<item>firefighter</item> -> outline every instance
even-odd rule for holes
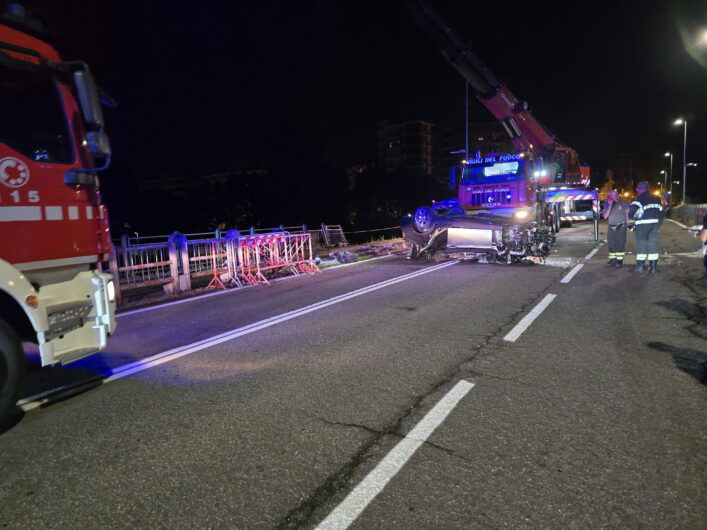
[[[608,221],[607,239],[609,254],[609,260],[608,265],[617,267],[618,268],[622,267],[625,254],[626,237],[628,225],[628,215],[630,207],[626,201],[620,199],[617,190],[612,190],[607,195],[607,199],[601,216]]]
[[[635,222],[636,254],[637,264],[632,270],[641,274],[645,271],[644,264],[646,259],[649,263],[648,272],[652,274],[657,273],[657,263],[659,258],[658,247],[658,233],[662,218],[662,206],[659,198],[651,194],[648,181],[638,182],[636,189],[638,195],[630,205],[629,219]]]

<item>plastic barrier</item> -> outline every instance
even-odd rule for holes
[[[237,277],[247,284],[254,285],[265,284],[270,285],[267,275],[271,274],[276,271],[287,272],[297,275],[304,273],[312,274],[319,271],[312,257],[312,243],[310,234],[291,234],[284,232],[277,232],[268,234],[238,236],[229,240],[229,245],[231,249],[228,254],[237,258],[237,263],[229,265],[229,271],[234,271]]]

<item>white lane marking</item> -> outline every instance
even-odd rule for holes
[[[584,265],[582,264],[577,264],[576,266],[572,268],[572,270],[561,279],[560,283],[569,283],[572,279],[579,271]]]
[[[454,265],[459,261],[453,261],[426,268],[401,276],[362,288],[313,304],[278,315],[186,345],[174,348],[134,362],[112,369],[107,370],[98,375],[102,380],[97,384],[104,384],[202,350],[272,326],[350,299],[426,274]],[[41,406],[49,401],[52,395],[73,388],[72,386],[60,387],[34,395],[19,401],[18,406],[25,412]]]
[[[317,530],[339,530],[348,528],[400,470],[418,449],[444,420],[466,394],[474,387],[474,383],[464,380],[460,380],[424,417],[375,467],[323,521],[317,526]]]
[[[63,216],[62,207],[60,206],[45,206],[45,220],[49,221],[58,220],[62,220]]]
[[[248,285],[239,288],[235,288],[197,295],[180,300],[173,301],[142,308],[121,312],[116,314],[116,318],[151,311],[185,303],[225,294],[239,292],[244,289],[252,288],[253,286]],[[397,255],[391,254],[392,255],[380,256],[355,262],[333,266],[322,269],[322,272],[359,264],[381,259],[388,259]],[[275,279],[270,283],[277,283],[283,281],[294,279],[300,276],[288,276]]]
[[[689,229],[689,227],[685,225],[684,224],[672,219],[665,219],[677,225],[683,229]]]
[[[569,257],[565,257],[552,256],[545,258],[544,262],[539,263],[541,265],[554,267],[567,268],[577,263],[577,258]]]
[[[27,221],[42,221],[41,207],[37,206],[2,206],[0,209],[0,222]]]
[[[547,294],[541,302],[540,302],[506,335],[503,340],[511,342],[515,342],[521,335],[532,323],[548,306],[552,302],[556,296],[555,294]]]
[[[598,251],[599,249],[599,245],[592,250],[592,251],[587,254],[584,259],[586,260],[590,260]]]

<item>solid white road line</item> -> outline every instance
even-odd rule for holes
[[[584,265],[583,264],[579,264],[577,265],[571,269],[572,270],[561,279],[560,283],[569,283],[571,280],[579,271]]]
[[[108,370],[100,374],[103,383],[110,382],[202,350],[298,317],[353,298],[454,265],[459,261],[453,261],[426,268],[414,272],[365,287],[291,311],[278,315],[235,329],[186,345],[168,350],[141,360]],[[51,400],[51,396],[70,389],[74,386],[64,386],[21,400],[18,404],[22,410],[27,411],[41,406]]]
[[[240,292],[241,290],[254,287],[250,285],[246,286],[197,295],[187,298],[146,307],[122,312],[116,314],[116,318],[151,311],[185,303],[225,294]],[[396,256],[394,253],[390,255],[379,256],[351,263],[342,264],[324,268],[322,272],[338,269],[344,267],[350,266],[377,260],[390,258]],[[276,283],[287,280],[297,278],[301,275],[294,275],[275,279],[270,283]]]
[[[683,229],[689,229],[689,227],[685,225],[684,224],[672,219],[665,219],[677,225]]]
[[[532,323],[547,307],[552,302],[556,296],[555,294],[547,294],[540,303],[539,303],[505,336],[503,340],[511,342],[515,342],[521,335]]]
[[[598,252],[599,248],[599,246],[597,246],[583,259],[588,260],[589,260]]]
[[[401,469],[418,449],[444,420],[466,394],[473,388],[475,384],[461,379],[424,417],[383,459],[316,528],[323,530],[339,530],[348,528],[354,521],[384,488],[387,484]]]

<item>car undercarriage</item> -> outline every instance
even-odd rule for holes
[[[443,255],[465,259],[475,259],[481,262],[514,263],[542,261],[549,253],[555,241],[555,237],[550,227],[535,221],[523,222],[504,216],[481,213],[473,215],[456,212],[440,215],[435,213],[431,207],[423,206],[417,209],[414,214],[403,218],[401,225],[404,239],[411,245],[409,257],[413,259],[428,258]]]

